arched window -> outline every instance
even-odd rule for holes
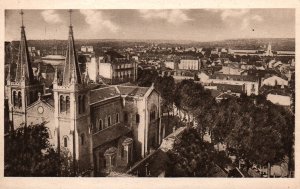
[[[85,111],[85,95],[83,95],[82,98],[82,102],[81,103],[82,107],[81,110],[82,108],[82,113],[86,112]]]
[[[16,91],[13,91],[12,100],[13,98],[12,102],[14,106],[17,106],[18,100],[17,99],[17,95]]]
[[[138,124],[140,121],[140,115],[138,114],[136,114],[136,123]]]
[[[121,148],[121,158],[124,158],[125,154],[125,150],[123,146]]]
[[[150,113],[150,121],[152,121],[156,119],[156,112],[157,108],[154,104],[151,108]]]
[[[68,95],[66,98],[66,112],[69,113],[70,113],[70,98]]]
[[[124,122],[127,123],[128,121],[128,113],[126,112],[124,112]]]
[[[49,128],[47,128],[48,133],[49,135],[49,139],[52,139],[52,134]]]
[[[108,116],[107,122],[108,120],[107,124],[108,122],[108,127],[111,126],[111,116]]]
[[[60,112],[65,112],[65,102],[64,97],[62,94],[60,97]]]
[[[21,108],[22,106],[22,96],[21,92],[18,92],[18,107]]]
[[[33,91],[29,91],[31,92],[28,94],[30,94],[28,98],[28,102],[30,103],[34,102],[35,96],[34,97],[34,92]]]
[[[64,147],[68,147],[68,137],[66,135],[63,139],[64,143]]]
[[[85,143],[85,136],[83,132],[81,135],[81,145],[84,145]]]
[[[119,123],[119,113],[117,113],[116,116],[116,123]]]
[[[79,95],[78,98],[78,112],[80,115],[82,111],[81,108],[81,95]]]
[[[103,130],[103,123],[102,119],[99,119],[99,130]]]

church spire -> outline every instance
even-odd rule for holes
[[[15,82],[18,82],[25,81],[26,84],[33,83],[34,81],[33,73],[31,65],[30,57],[29,55],[27,42],[26,38],[25,29],[23,21],[23,17],[24,13],[21,9],[20,13],[21,17],[21,38],[20,42],[19,51],[17,62],[16,64],[17,64],[15,79]]]
[[[72,10],[69,10],[70,16],[70,22],[69,31],[68,44],[67,49],[65,62],[64,69],[63,80],[62,84],[64,85],[68,85],[71,84],[71,81],[78,84],[82,82],[81,79],[81,75],[78,62],[77,57],[74,40],[73,34],[72,19]]]

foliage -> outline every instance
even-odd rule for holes
[[[150,87],[152,84],[153,83],[155,82],[157,77],[158,77],[158,74],[156,70],[145,70],[139,69],[138,71],[137,82],[138,86],[146,87]]]
[[[238,157],[248,160],[250,162],[262,165],[269,163],[276,163],[282,160],[285,155],[289,155],[290,158],[293,153],[294,135],[294,116],[288,111],[282,107],[275,105],[268,101],[264,97],[259,96],[255,97],[243,97],[239,99],[228,99],[223,101],[219,104],[217,114],[212,132],[213,132],[213,138],[215,142],[225,142],[227,146],[236,149]]]
[[[32,125],[25,126],[24,124],[15,130],[10,132],[9,136],[5,142],[5,168],[4,172],[5,176],[14,176],[37,177],[42,177],[65,176],[75,176],[72,166],[72,158],[66,150],[61,150],[61,153],[58,153],[49,142],[49,136],[48,129],[45,125],[45,123],[40,124]]]
[[[231,163],[230,159],[224,153],[216,152],[212,144],[204,141],[201,138],[201,136],[197,130],[191,128],[184,131],[180,139],[180,143],[175,143],[174,148],[170,151],[168,153],[170,161],[169,163],[169,167],[167,175],[175,177],[208,177],[212,176],[214,168],[217,164],[224,167],[226,165]]]
[[[42,123],[37,125],[21,126],[15,130],[10,133],[9,137],[5,143],[5,176],[57,176],[59,168],[57,164],[59,157],[48,141],[49,135],[47,128]]]
[[[173,77],[171,76],[162,76],[164,77],[159,76],[158,78],[157,76],[155,83],[155,87],[160,93],[163,100],[162,101],[162,106],[163,112],[169,112],[173,109],[174,95],[175,82]]]

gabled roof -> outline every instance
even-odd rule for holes
[[[125,95],[129,97],[143,97],[145,96],[149,89],[149,87],[130,86],[118,85],[116,86],[111,86],[95,89],[91,90],[90,95],[90,104],[92,104],[103,101],[104,100],[117,97],[121,97],[121,95]]]
[[[210,76],[211,79],[222,79],[220,80],[224,79],[228,80],[241,81],[250,81],[254,82],[258,80],[258,78],[254,76],[248,75],[238,75],[222,74],[216,73]]]
[[[224,92],[226,93],[222,93],[215,98],[220,99],[226,99],[234,97],[236,97],[236,96],[230,93]]]
[[[243,93],[243,85],[237,85],[223,84],[214,83],[210,84],[213,86],[217,86],[217,90],[220,91],[225,92],[230,91],[234,93]]]
[[[54,112],[54,106],[53,105],[55,104],[51,104],[51,101],[50,103],[45,99],[38,99],[37,101],[33,103],[26,107],[27,111],[28,110],[32,108],[41,103],[45,104],[50,110]]]
[[[140,96],[141,97],[145,95],[149,88],[150,87],[146,87],[130,86],[117,86],[119,90],[121,95],[137,96]]]
[[[102,101],[103,100],[114,97],[120,96],[120,94],[117,89],[116,86],[110,86],[108,87],[107,87],[96,89],[90,91],[90,104],[91,104]]]
[[[119,124],[119,125],[114,126],[110,127],[98,132],[98,133],[93,134],[92,138],[93,142],[93,144],[94,148],[95,148],[106,143],[114,140],[129,133],[131,131],[129,128]]]
[[[222,92],[219,91],[214,89],[208,89],[211,93],[212,97],[215,98],[221,94]]]

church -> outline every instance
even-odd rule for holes
[[[165,134],[165,129],[161,124],[161,98],[159,93],[153,86],[149,87],[144,87],[120,85],[103,85],[90,82],[89,74],[83,74],[80,69],[77,58],[77,53],[75,47],[73,28],[71,21],[71,10],[70,13],[70,23],[68,35],[66,58],[63,67],[63,71],[56,70],[53,82],[53,88],[50,94],[45,92],[45,88],[39,77],[34,76],[31,64],[31,58],[28,51],[28,47],[23,22],[23,12],[21,11],[22,20],[21,31],[21,36],[18,57],[14,71],[11,65],[6,80],[5,95],[9,105],[9,119],[15,129],[24,124],[30,125],[31,124],[46,123],[50,137],[50,141],[58,151],[66,151],[77,163],[75,169],[79,172],[83,172],[87,170],[92,170],[90,176],[104,176],[108,174],[112,171],[121,172],[125,172],[136,162],[146,157],[154,150],[159,147]]]

